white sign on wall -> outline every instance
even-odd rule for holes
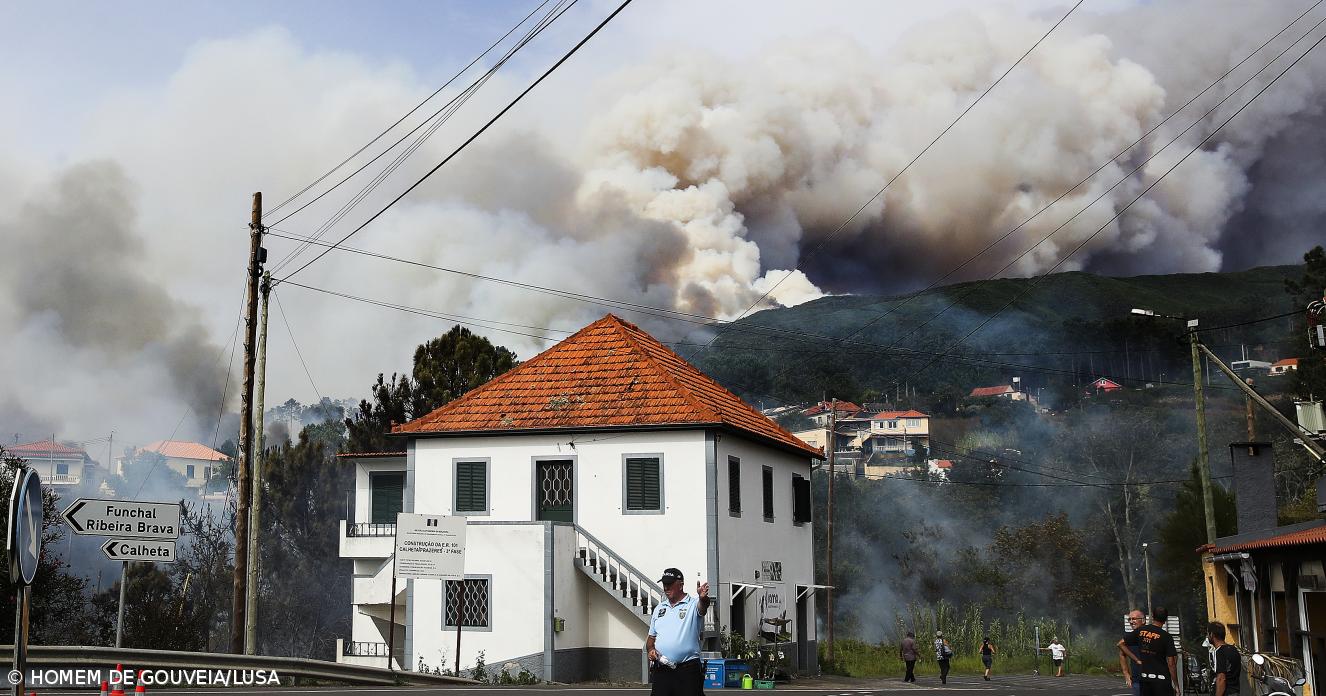
[[[424,579],[457,580],[463,579],[466,523],[466,517],[398,513],[395,540],[395,577],[405,579]]]

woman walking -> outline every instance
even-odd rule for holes
[[[954,653],[949,643],[943,636],[942,631],[936,631],[935,634],[934,646],[936,658],[940,671],[941,683],[946,684],[948,675],[950,668],[950,660]]]
[[[992,675],[992,662],[997,649],[990,641],[987,635],[984,639],[980,649],[981,659],[984,666],[984,679],[990,682]]]

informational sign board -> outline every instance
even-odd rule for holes
[[[63,517],[76,534],[111,536],[121,538],[146,539],[177,539],[180,535],[180,523],[181,509],[179,503],[146,502],[80,498],[64,511]]]
[[[7,539],[11,582],[30,585],[35,575],[40,555],[43,516],[40,478],[34,470],[22,467],[16,471],[14,486],[11,493]]]
[[[395,568],[394,577],[405,579],[461,580],[464,576],[464,562],[466,527],[466,517],[398,513],[395,542]]]
[[[101,548],[106,557],[113,561],[135,561],[172,562],[176,561],[176,542],[172,541],[121,539],[110,539]]]

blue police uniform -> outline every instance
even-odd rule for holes
[[[670,605],[666,602],[659,604],[652,614],[649,635],[655,637],[654,649],[676,666],[700,657],[699,643],[703,621],[698,600],[694,595],[687,595],[674,605]]]

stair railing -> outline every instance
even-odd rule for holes
[[[614,552],[605,544],[576,524],[575,529],[577,553],[580,561],[622,598],[632,602],[640,613],[647,616],[659,604],[665,601],[665,596],[656,579],[637,569]]]

